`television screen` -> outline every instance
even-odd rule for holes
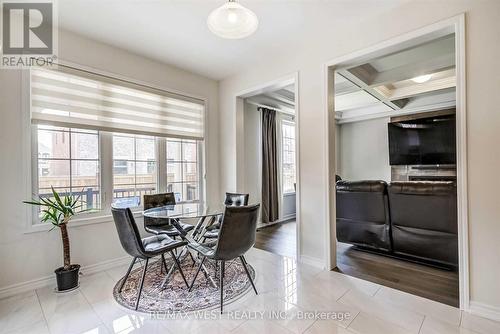
[[[389,153],[390,165],[423,165],[452,164],[456,164],[456,128],[455,115],[449,116],[419,119],[409,121],[388,123],[389,143]]]

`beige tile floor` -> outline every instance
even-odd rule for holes
[[[126,272],[126,266],[112,268],[104,272],[82,277],[80,289],[66,294],[55,294],[52,287],[43,288],[6,299],[0,300],[0,334],[23,333],[45,333],[58,334],[85,333],[90,334],[113,333],[183,333],[221,333],[270,333],[274,334],[289,333],[390,334],[395,333],[446,334],[500,334],[500,323],[464,313],[453,307],[334,272],[323,271],[304,264],[297,264],[295,260],[252,248],[246,259],[257,270],[256,284],[260,295],[254,295],[252,291],[240,299],[226,306],[226,312],[220,317],[217,311],[205,313],[211,319],[198,319],[192,314],[176,319],[153,319],[149,315],[128,310],[118,305],[111,296],[114,283]]]

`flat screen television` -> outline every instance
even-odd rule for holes
[[[408,121],[388,123],[389,151],[389,155],[390,165],[426,165],[449,164],[456,164],[456,126],[455,115],[419,119]]]

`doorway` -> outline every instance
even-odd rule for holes
[[[329,230],[327,237],[327,267],[389,286],[468,310],[469,296],[468,267],[467,204],[465,106],[465,81],[464,16],[462,15],[389,40],[378,45],[334,60],[326,64],[325,75],[328,102],[326,111],[328,138],[327,146],[329,191],[327,195]],[[367,160],[364,165],[356,161],[347,161],[349,154],[342,154],[342,140],[349,141],[347,133],[356,127],[340,129],[344,124],[358,122],[365,136],[370,136],[369,144],[373,150],[387,149],[390,123],[398,121],[403,125],[410,118],[420,118],[422,112],[436,121],[449,118],[450,113],[454,114],[456,161],[447,171],[438,161],[434,164],[440,173],[428,173],[429,177],[454,179],[456,190],[456,206],[453,212],[456,216],[457,273],[420,265],[422,258],[396,256],[406,252],[400,250],[395,252],[391,224],[376,237],[377,233],[369,233],[369,237],[375,237],[368,244],[376,239],[385,242],[376,246],[376,252],[346,243],[341,243],[338,239],[346,241],[345,234],[338,238],[339,207],[344,206],[339,200],[336,179],[343,174],[347,177],[375,181],[395,181],[403,174],[407,180],[431,180],[422,172],[428,171],[426,166],[406,167],[402,169],[389,153],[383,154],[384,162]],[[357,95],[355,108],[344,98],[336,96],[343,90],[349,92],[352,88],[364,92]],[[443,281],[437,283],[454,287],[452,291],[445,291],[441,288],[421,283],[433,281],[437,277]],[[387,192],[383,184],[369,186],[379,188],[382,200]],[[376,132],[370,132],[378,121],[384,123]],[[453,45],[453,54],[447,53],[447,45]],[[373,152],[364,147],[365,157]],[[357,143],[343,144],[348,145],[360,149]],[[435,53],[437,57],[421,58]],[[387,253],[380,257],[380,249]],[[360,263],[370,264],[363,268]],[[380,102],[367,107],[376,100]],[[420,279],[415,280],[416,275],[421,275]],[[388,212],[389,217],[395,213]],[[358,266],[353,270],[352,264]]]
[[[250,195],[250,201],[261,203],[255,247],[286,257],[296,258],[298,253],[299,204],[298,165],[298,119],[296,74],[242,92],[236,95],[237,145],[237,189]]]

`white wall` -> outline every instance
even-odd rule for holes
[[[48,276],[53,277],[53,270],[62,264],[62,248],[58,231],[31,233],[27,234],[23,233],[26,225],[28,208],[21,201],[29,199],[22,186],[26,182],[30,182],[22,172],[23,165],[29,157],[29,152],[25,152],[22,145],[23,121],[21,70],[0,70],[0,154],[1,158],[0,171],[0,183],[2,187],[0,195],[0,278],[0,293],[5,291],[5,287]],[[208,98],[208,131],[206,140],[207,166],[207,197],[213,203],[222,201],[219,185],[218,100],[218,83],[215,81],[102,44],[98,43],[70,33],[60,31],[59,58],[68,61],[155,85],[164,88]],[[70,228],[72,262],[87,266],[125,256],[118,240],[114,225],[110,220],[109,222]]]
[[[390,181],[391,177],[391,169],[389,163],[389,153],[387,123],[389,122],[390,118],[379,118],[370,120],[342,124],[337,127],[340,141],[336,155],[339,165],[339,174],[343,179],[352,181],[361,180],[379,180]]]
[[[468,162],[470,261],[470,277],[471,299],[500,311],[500,267],[497,262],[500,251],[500,209],[498,198],[500,178],[496,177],[500,163],[500,152],[496,143],[500,143],[500,118],[499,105],[500,67],[496,65],[500,56],[500,44],[497,39],[500,34],[500,1],[466,0],[451,1],[418,1],[404,2],[398,7],[364,22],[354,21],[340,25],[333,20],[327,24],[314,27],[316,33],[287,57],[262,57],[260,65],[220,82],[219,100],[221,113],[221,189],[237,190],[237,167],[235,94],[299,70],[300,144],[300,156],[301,222],[309,228],[301,230],[300,242],[301,258],[325,262],[325,241],[317,236],[326,229],[326,215],[325,142],[324,108],[325,95],[323,64],[334,58],[375,44],[387,39],[466,11],[467,79]]]

